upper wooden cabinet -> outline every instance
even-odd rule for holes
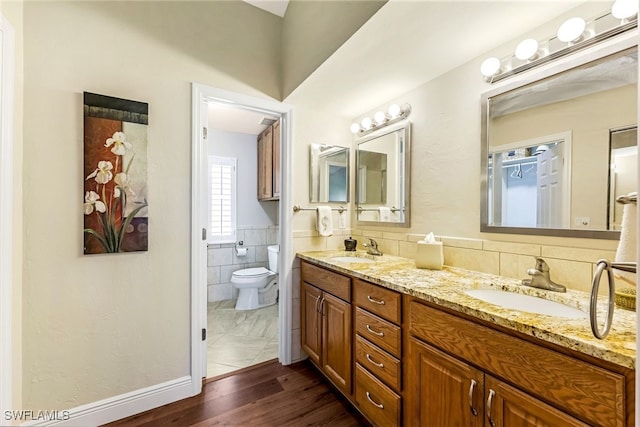
[[[280,122],[277,120],[274,124],[268,127],[259,135],[257,140],[258,152],[258,191],[257,198],[262,201],[273,200],[279,200],[280,190]]]

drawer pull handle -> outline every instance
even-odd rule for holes
[[[495,395],[495,391],[492,389],[490,389],[489,394],[487,401],[487,415],[490,427],[495,427],[495,422],[492,417],[492,408],[493,398]]]
[[[366,396],[369,401],[370,402],[375,406],[380,409],[384,409],[384,405],[376,402],[372,399],[369,392],[366,392]]]
[[[371,363],[380,368],[384,368],[384,364],[382,363],[375,362],[371,357],[370,354],[367,353],[366,355],[366,359]]]
[[[378,336],[383,337],[385,333],[381,332],[374,331],[367,323],[366,328],[367,330],[372,333]]]
[[[385,301],[384,300],[380,300],[372,297],[368,295],[367,298],[370,302],[380,305],[385,305]]]
[[[477,416],[478,414],[477,410],[474,406],[473,401],[473,397],[475,389],[476,384],[477,384],[475,380],[471,378],[471,381],[469,391],[469,403],[471,412],[473,416]]]
[[[319,309],[319,304],[321,296],[319,294],[317,297],[316,295],[315,310],[315,311],[319,313],[320,312]]]

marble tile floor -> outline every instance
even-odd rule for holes
[[[240,311],[235,310],[235,300],[208,302],[208,322],[207,379],[276,358],[278,357],[278,304],[259,309]]]

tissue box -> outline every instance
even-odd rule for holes
[[[437,270],[441,270],[444,262],[443,249],[442,242],[427,243],[425,242],[417,242],[416,263],[416,267]]]

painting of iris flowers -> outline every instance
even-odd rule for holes
[[[143,251],[148,250],[148,219],[147,184],[148,104],[85,92],[84,97],[84,200],[83,204],[84,222],[84,253],[89,254]]]

